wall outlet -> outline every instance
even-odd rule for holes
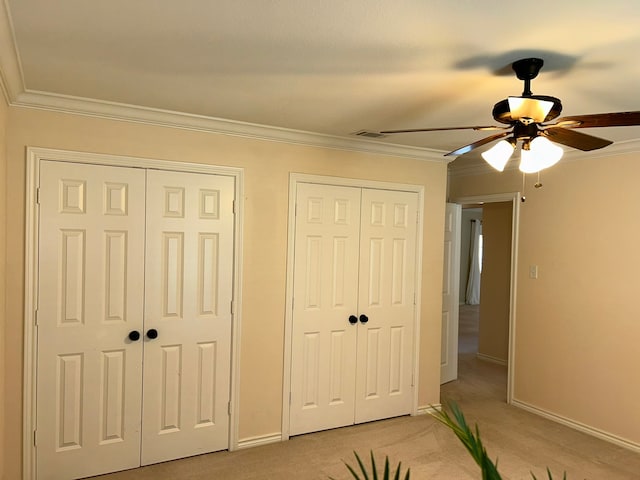
[[[529,278],[532,279],[537,279],[538,277],[538,266],[536,265],[530,265],[529,268]]]

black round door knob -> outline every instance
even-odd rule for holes
[[[363,314],[361,314],[359,318],[360,322],[364,324],[368,322],[368,320],[369,320],[367,316]]]
[[[128,335],[129,340],[134,341],[138,341],[140,338],[140,332],[133,330]]]
[[[350,324],[356,324],[358,320],[356,316],[354,315],[350,315],[348,319]]]
[[[154,339],[158,337],[158,331],[155,329],[149,329],[146,334],[146,336],[150,339]]]

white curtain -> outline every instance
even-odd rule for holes
[[[478,305],[480,301],[481,260],[480,243],[480,237],[482,234],[482,223],[478,220],[472,220],[471,231],[470,254],[470,269],[469,273],[465,299],[466,303],[472,305]]]

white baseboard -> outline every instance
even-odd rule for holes
[[[507,366],[507,361],[499,358],[479,353],[477,353],[477,358],[480,360],[500,365],[505,366]]]
[[[239,441],[237,448],[238,450],[243,449],[255,447],[269,444],[281,442],[282,440],[282,433],[276,433],[265,435],[246,438]]]
[[[421,406],[417,408],[416,415],[423,415],[436,413],[442,410],[442,405],[438,403],[438,404],[433,405]]]
[[[513,398],[511,404],[517,407],[569,427],[587,434],[636,452],[640,452],[640,444],[613,434],[587,425],[557,414],[542,409]]]

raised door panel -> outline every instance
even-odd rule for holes
[[[198,454],[227,449],[229,440],[229,424],[228,403],[230,398],[231,310],[233,276],[234,182],[232,177],[171,172],[149,171],[147,195],[148,202],[147,225],[144,376],[142,465]],[[154,329],[158,336],[152,339],[147,333]]]
[[[365,323],[361,321],[358,326],[356,397],[355,419],[357,423],[406,414],[410,413],[413,399],[413,330],[415,310],[416,238],[418,197],[415,193],[368,189],[362,189],[361,244],[359,266],[359,312],[369,320]]]
[[[300,183],[297,188],[296,206],[293,326],[292,335],[290,423],[290,431],[292,435],[353,424],[354,416],[356,326],[349,323],[349,317],[357,314],[357,298],[360,204],[360,189],[354,188]]]
[[[39,279],[37,324],[38,344],[36,419],[37,429],[37,479],[78,478],[138,466],[140,457],[140,425],[142,344],[128,340],[129,331],[142,329],[144,285],[144,206],[145,172],[127,168],[81,165],[61,162],[43,161],[40,167]]]

